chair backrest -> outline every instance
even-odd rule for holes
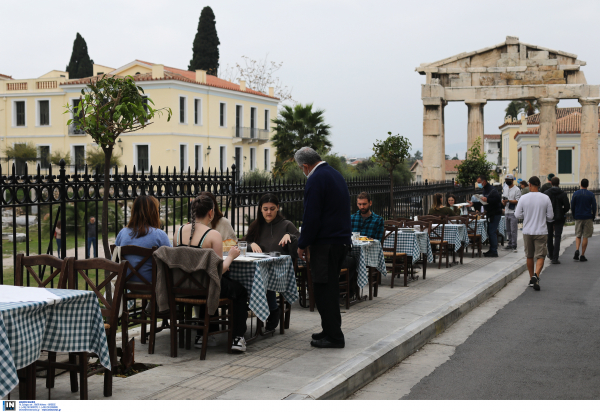
[[[103,315],[112,328],[116,329],[119,313],[119,306],[124,290],[124,281],[128,262],[123,259],[120,263],[116,263],[104,258],[92,258],[81,260],[71,259],[69,262],[69,270],[70,284],[74,286],[74,276],[80,276],[83,280],[85,285],[89,287],[96,295],[101,304],[101,311]],[[97,283],[86,275],[86,271],[95,269],[104,270],[104,280]],[[105,288],[111,280],[115,280],[112,300],[110,304],[104,294]]]
[[[468,224],[469,218],[466,216],[454,216],[450,217],[450,215],[447,220],[447,223],[456,224]]]
[[[63,260],[51,255],[26,256],[18,253],[15,268],[15,286],[22,286],[45,287],[49,286],[64,289],[68,287],[67,283],[68,279],[68,259]],[[23,272],[25,268],[35,283],[31,285],[24,285]],[[39,270],[37,273],[34,266],[38,266]],[[55,286],[54,282],[58,276],[58,278]],[[45,273],[49,273],[47,277]]]
[[[436,223],[432,222],[431,229],[430,228],[429,236],[430,240],[441,241],[445,240],[444,239],[445,223]]]
[[[420,232],[421,231],[423,232],[427,232],[427,233],[431,231],[431,222],[429,221],[422,221],[418,220],[418,221],[405,222],[405,227],[409,227],[418,228]]]
[[[395,217],[391,220],[400,222],[407,221],[412,221],[413,219],[406,217]]]
[[[400,227],[404,227],[404,223],[407,221],[410,221],[410,219],[406,219],[402,218],[402,220],[395,219],[393,220],[388,220],[384,221],[384,226],[387,225],[391,225]]]
[[[209,293],[210,279],[208,273],[204,273],[204,278],[197,276],[197,272],[188,272],[184,271],[179,268],[173,269],[163,262],[163,264],[168,295],[179,296],[183,295],[192,296],[197,296],[206,297]],[[212,249],[207,249],[189,248],[196,253],[208,253]],[[175,250],[175,248],[171,248],[167,251]]]
[[[468,220],[467,225],[467,233],[473,235],[477,234],[477,227],[479,223],[479,220],[478,220],[476,215],[471,215],[467,216]]]
[[[398,235],[398,229],[401,227],[396,222],[390,221],[386,221],[386,223],[384,226],[384,234],[381,243],[382,250],[386,252],[392,252],[395,254],[397,249]],[[391,237],[393,238],[393,247],[384,247],[384,241]],[[388,224],[387,222],[393,222]]]
[[[127,273],[124,281],[125,283],[125,289],[147,290],[149,291],[154,290],[157,278],[157,270],[156,263],[153,257],[154,251],[158,249],[158,247],[146,248],[130,245],[130,246],[121,246],[121,256],[132,255],[139,256],[143,258],[135,267],[129,262],[127,262]],[[152,267],[152,278],[151,282],[145,279],[138,271],[150,260]],[[116,245],[110,245],[111,255],[113,254]],[[128,287],[127,283],[135,283],[135,287]]]

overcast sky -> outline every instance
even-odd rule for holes
[[[574,53],[589,64],[583,68],[589,84],[600,84],[600,55],[598,51],[598,31],[599,1],[474,1],[386,1],[326,0],[219,1],[211,2],[180,0],[173,2],[151,0],[86,2],[88,1],[4,1],[0,9],[0,72],[18,78],[37,77],[53,69],[64,70],[69,60],[77,31],[86,39],[90,56],[96,63],[114,67],[139,59],[186,69],[192,56],[192,45],[202,7],[210,5],[215,13],[220,45],[220,66],[240,62],[243,55],[258,59],[268,54],[271,60],[284,63],[279,75],[283,83],[293,88],[293,97],[297,102],[310,103],[325,110],[326,121],[332,126],[332,140],[335,152],[352,156],[371,156],[373,141],[387,137],[388,131],[409,137],[415,150],[422,150],[422,106],[419,87],[425,79],[413,70],[422,62],[431,62],[463,52],[468,52],[503,42],[507,35],[517,36],[524,42]],[[451,103],[446,108],[446,154],[463,156],[466,149],[467,106],[463,103]],[[485,107],[485,133],[496,133],[503,120],[506,102],[490,102]],[[577,101],[563,101],[560,106],[578,106]]]

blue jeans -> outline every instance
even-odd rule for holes
[[[497,232],[501,218],[501,214],[488,218],[488,225],[487,229],[490,247],[488,252],[497,253],[498,241],[497,236]]]
[[[88,256],[86,257],[91,257],[93,251],[94,257],[97,257],[97,251],[96,253],[97,245],[97,238],[95,237],[88,237],[87,240],[87,248]],[[91,252],[90,250],[91,247]]]

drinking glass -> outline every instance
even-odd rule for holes
[[[245,241],[242,241],[238,242],[238,247],[240,251],[240,255],[245,257],[246,256],[247,246],[247,242]]]

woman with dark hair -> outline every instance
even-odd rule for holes
[[[183,246],[213,249],[218,256],[223,257],[223,241],[220,234],[210,226],[215,217],[215,204],[210,195],[200,195],[192,202],[191,209],[192,222],[181,226],[174,235],[173,240],[174,246]],[[233,302],[233,332],[234,338],[231,350],[246,352],[246,343],[244,337],[246,330],[246,322],[248,314],[247,305],[248,297],[247,290],[238,282],[229,278],[227,273],[232,262],[241,253],[237,247],[232,247],[223,262],[223,273],[221,279],[220,298],[230,298]],[[195,347],[201,348],[202,336],[197,333]]]
[[[209,196],[212,200],[215,206],[214,210],[215,214],[213,221],[211,222],[211,226],[214,230],[218,231],[221,236],[223,241],[229,239],[237,239],[236,235],[229,220],[224,216],[220,210],[219,205],[216,198],[214,194],[205,191],[200,193],[200,195],[205,195]]]
[[[454,212],[454,216],[458,216],[462,213],[460,207],[455,206],[456,202],[456,196],[453,194],[447,194],[446,197],[446,207],[450,209]]]
[[[429,210],[428,214],[436,216],[454,216],[455,214],[454,210],[448,207],[445,207],[443,201],[443,196],[440,192],[433,195],[433,207]]]
[[[136,198],[132,206],[130,219],[127,226],[120,231],[115,241],[115,246],[137,246],[147,248],[166,246],[171,246],[168,237],[164,231],[160,229],[159,201],[152,196],[141,195]],[[152,281],[152,263],[149,259],[138,271],[140,275],[150,282]],[[121,257],[135,267],[143,260],[143,257],[135,255],[124,255]]]
[[[259,201],[257,218],[249,225],[248,233],[244,239],[248,242],[252,251],[257,253],[266,252],[279,252],[284,255],[290,255],[297,258],[297,244],[299,236],[299,231],[291,221],[285,219],[279,211],[280,207],[279,200],[273,193],[263,195]],[[273,291],[267,291],[267,300],[269,304],[270,313],[265,326],[266,331],[272,331],[276,329],[279,323],[279,307],[277,302],[276,293]]]

